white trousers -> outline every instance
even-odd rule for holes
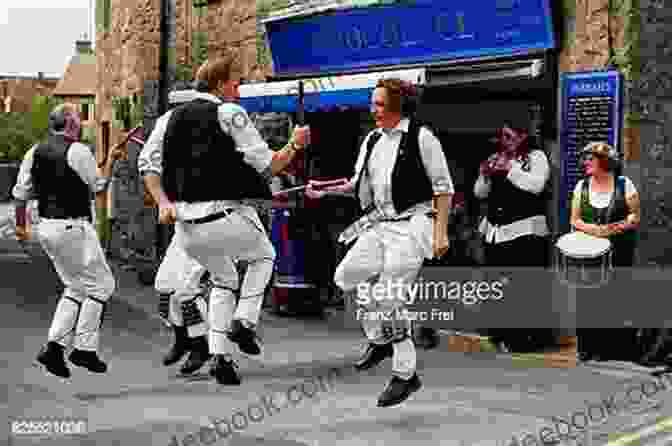
[[[182,246],[178,232],[173,237],[162,261],[155,279],[155,288],[162,299],[167,301],[167,319],[172,325],[181,326],[186,326],[189,337],[205,336],[208,332],[207,302],[201,294],[201,288],[200,281],[207,270],[194,259],[186,254]],[[185,319],[185,308],[188,312]],[[166,302],[161,302],[160,306],[166,304]]]
[[[404,309],[407,289],[415,280],[426,256],[427,230],[431,241],[432,221],[424,215],[416,215],[410,221],[390,222],[381,222],[360,236],[337,268],[334,279],[337,286],[344,291],[356,291],[355,299],[358,305],[358,316],[369,342],[381,345],[391,342],[394,350],[392,374],[404,379],[409,379],[414,375],[416,368],[416,354],[411,334],[411,321],[401,319],[383,320],[377,316]]]
[[[178,221],[175,231],[180,233],[180,239],[186,253],[202,265],[210,272],[213,285],[210,297],[209,316],[210,334],[209,339],[210,351],[214,354],[227,354],[232,352],[232,346],[226,335],[232,320],[237,319],[252,325],[258,324],[266,287],[272,274],[275,251],[254,207],[240,205],[232,214],[215,221],[203,224],[189,224]],[[243,260],[249,263],[240,292],[240,299],[237,305],[234,292],[239,289],[239,277],[234,261]]]
[[[97,351],[99,346],[100,327],[105,305],[116,288],[116,282],[110,269],[93,225],[87,221],[80,219],[49,219],[43,218],[38,228],[37,234],[40,244],[52,261],[57,272],[65,287],[63,294],[58,303],[49,332],[49,340],[57,342],[68,348],[74,343],[74,347],[82,350]]]

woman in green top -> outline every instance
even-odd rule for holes
[[[640,202],[638,192],[630,179],[620,174],[621,167],[618,155],[615,149],[606,143],[590,143],[582,152],[586,178],[579,181],[573,193],[571,223],[575,229],[600,238],[608,238],[612,243],[614,267],[633,266],[634,252],[640,218]]]
[[[600,238],[608,238],[612,244],[613,266],[618,267],[633,266],[637,231],[640,220],[640,208],[639,195],[631,180],[620,173],[621,167],[618,155],[614,148],[604,143],[592,143],[587,145],[582,154],[586,177],[577,184],[573,195],[572,204],[571,223],[575,229]],[[582,328],[578,329],[580,360],[585,361],[592,359],[603,360],[636,360],[640,354],[636,352],[634,339],[638,328]]]

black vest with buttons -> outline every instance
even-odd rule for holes
[[[630,212],[625,197],[625,188],[626,181],[624,176],[618,176],[615,181],[615,188],[608,206],[604,208],[596,208],[590,203],[589,178],[583,180],[581,192],[581,217],[584,222],[588,223],[601,225],[620,222],[624,221]],[[609,238],[614,252],[614,266],[624,266],[631,265],[633,260],[633,254],[637,240],[637,232],[634,230],[629,230],[619,234],[613,235]]]
[[[243,160],[243,154],[237,150],[233,138],[222,129],[218,117],[218,104],[204,99],[198,99],[174,108],[168,123],[164,141],[164,147],[162,184],[168,198],[174,202],[186,202],[190,203],[222,200],[271,199],[272,195],[267,181],[250,165]]]
[[[507,225],[520,220],[540,215],[545,215],[546,211],[546,203],[544,193],[536,194],[521,189],[514,185],[506,176],[499,175],[491,177],[491,183],[490,192],[488,198],[488,205],[487,218],[490,223],[497,226]]]
[[[408,130],[403,135],[399,147],[397,156],[391,177],[393,203],[396,213],[400,214],[416,204],[432,200],[433,194],[432,184],[424,166],[419,145],[419,132],[422,127],[415,121],[411,119]],[[358,179],[355,189],[360,197],[360,191],[363,175],[369,176],[368,171],[369,160],[374,147],[382,135],[377,131],[369,136],[364,165]]]
[[[35,150],[31,172],[34,188],[38,201],[38,210],[40,217],[56,219],[81,218],[91,219],[91,204],[92,194],[89,187],[73,169],[68,165],[68,154],[71,144],[61,135],[50,135],[46,143],[38,145]]]

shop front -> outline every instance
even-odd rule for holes
[[[314,134],[305,176],[329,178],[352,175],[360,143],[373,124],[367,120],[371,94],[377,81],[383,77],[398,77],[418,85],[422,94],[417,117],[431,125],[443,146],[457,192],[456,203],[450,229],[452,252],[446,257],[449,264],[461,266],[477,265],[483,262],[476,229],[484,205],[473,196],[473,189],[481,162],[496,150],[490,139],[505,122],[529,129],[536,146],[545,150],[551,159],[559,159],[549,152],[557,150],[558,82],[557,12],[552,9],[550,0],[430,1],[426,0],[355,8],[337,5],[272,17],[264,21],[274,64],[274,77],[266,83],[242,85],[241,104],[250,112],[277,112],[296,113],[298,104],[298,80],[303,81],[306,119]],[[331,219],[345,204],[325,206],[323,202],[320,206],[321,219]],[[549,219],[555,227],[558,206],[549,202]],[[306,263],[310,263],[311,250],[306,246]],[[316,258],[323,260],[325,253],[320,252]]]

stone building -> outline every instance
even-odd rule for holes
[[[664,32],[657,33],[654,39],[637,38],[640,9],[644,18],[662,29],[664,22],[660,1],[650,0],[640,7],[638,2],[614,2],[607,0],[552,0],[551,5],[559,11],[557,24],[562,38],[559,63],[559,73],[596,70],[614,67],[625,73],[625,105],[626,121],[623,133],[623,145],[627,172],[641,192],[643,209],[642,240],[638,255],[638,264],[659,262],[664,258],[666,233],[670,225],[670,211],[665,203],[664,168],[670,137],[663,123],[667,117],[663,101],[654,104],[651,99],[657,96],[670,84],[666,70],[655,64],[644,64],[640,74],[636,55],[640,42],[666,42]],[[120,139],[123,130],[143,121],[148,132],[158,110],[160,17],[160,0],[100,0],[98,10],[97,56],[98,89],[96,100],[96,120],[99,145],[99,158],[103,156],[104,148]],[[200,61],[226,47],[239,48],[242,56],[246,80],[259,82],[273,73],[273,67],[259,56],[257,8],[259,2],[251,0],[172,0],[172,14],[175,18],[169,63],[169,85],[175,77],[189,78]],[[126,205],[119,205],[119,211],[130,214],[142,212],[141,180],[133,175],[134,158],[133,149],[129,154],[129,161],[122,171],[129,172],[124,182],[129,185]],[[291,11],[322,7],[335,1],[315,0],[264,2],[291,7]],[[280,114],[274,119],[267,117],[258,121],[263,128],[285,130],[280,122],[287,118]],[[663,48],[662,44],[642,50],[642,55]],[[395,3],[370,1],[340,2],[350,4]],[[645,137],[640,135],[640,115],[644,120],[642,126],[649,131]],[[635,86],[641,90],[641,95],[635,94]]]
[[[97,88],[96,82],[97,78],[96,71],[96,60],[91,47],[91,42],[86,40],[80,40],[75,43],[75,53],[69,62],[63,76],[52,93],[52,96],[58,98],[64,102],[69,102],[76,106],[81,116],[82,122],[83,132],[85,139],[90,140],[96,128],[95,123],[95,100]]]
[[[165,76],[161,76],[160,25],[162,0],[98,0],[96,7],[97,30],[96,35],[97,92],[95,101],[96,119],[97,160],[102,161],[111,146],[120,141],[127,129],[143,124],[145,138],[149,135],[161,110],[161,89],[164,98],[177,79],[187,80],[192,78],[196,68],[208,57],[213,57],[223,49],[233,48],[239,50],[245,78],[250,79],[264,79],[256,58],[256,0],[167,0],[168,31],[169,39]],[[142,180],[138,175],[136,164],[140,146],[130,143],[127,159],[116,163],[114,190],[111,198],[114,221],[117,226],[110,243],[119,247],[118,252],[132,250],[144,253],[147,259],[154,256],[157,238],[154,210],[144,206]]]
[[[48,76],[43,73],[37,73],[37,75],[14,75],[8,74],[4,75],[0,72],[0,112],[29,112],[32,107],[34,97],[39,96],[49,96],[59,81],[59,76]]]

